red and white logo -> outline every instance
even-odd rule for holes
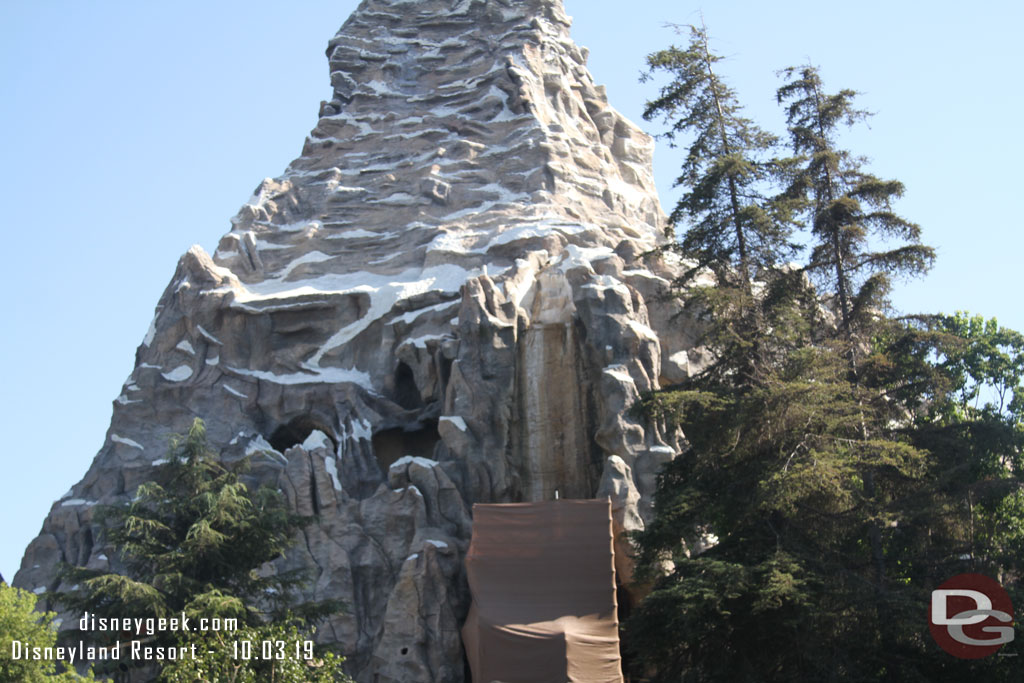
[[[970,573],[958,575],[946,581],[932,592],[929,610],[929,629],[937,644],[950,655],[965,659],[979,659],[993,654],[1014,639],[1014,614],[1010,597],[998,582],[983,575]]]

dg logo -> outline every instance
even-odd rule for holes
[[[949,654],[963,659],[978,659],[989,656],[1014,639],[1014,613],[1010,597],[998,582],[984,575],[969,573],[955,576],[942,584],[932,592],[929,610],[929,628],[932,636],[939,646]]]

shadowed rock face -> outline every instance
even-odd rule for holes
[[[300,155],[280,177],[263,180],[211,257],[197,245],[182,257],[138,352],[135,368],[116,401],[106,441],[83,479],[55,504],[24,558],[15,585],[54,588],[57,561],[117,570],[117,554],[103,547],[92,521],[93,505],[124,500],[165,454],[166,434],[185,430],[195,415],[205,418],[211,443],[228,458],[254,456],[253,478],[279,485],[297,511],[316,517],[289,554],[267,571],[304,567],[313,573],[308,598],[341,598],[349,607],[320,628],[319,639],[341,643],[360,682],[464,681],[464,661],[458,633],[469,602],[461,563],[471,533],[470,504],[578,497],[613,495],[619,527],[636,529],[647,516],[657,468],[680,450],[682,436],[627,412],[639,394],[687,376],[697,331],[663,295],[678,266],[647,254],[662,241],[663,219],[651,176],[652,140],[611,108],[585,68],[586,51],[572,43],[561,0],[365,0],[328,45],[332,93]]]

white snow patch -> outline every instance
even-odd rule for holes
[[[467,430],[467,426],[462,416],[441,416],[438,421],[446,421],[452,423],[455,427],[461,431],[466,432]]]
[[[413,553],[407,557],[405,561],[408,562],[408,561],[417,559],[420,555],[417,553]]]
[[[43,593],[47,590],[45,586],[40,586],[35,588],[34,588],[32,592],[38,595]]]
[[[608,275],[595,275],[595,281],[584,285],[584,288],[599,289],[611,289],[620,293],[623,297],[628,299],[630,296],[629,291],[625,284],[613,277]]]
[[[674,454],[675,450],[669,446],[661,445],[657,445],[649,448],[648,451],[652,453],[669,454]]]
[[[430,312],[439,311],[457,306],[461,303],[458,300],[441,303],[407,312],[392,319],[389,324],[395,324],[401,322],[410,324],[421,316]]]
[[[409,338],[403,341],[403,344],[411,344],[418,348],[427,348],[427,341],[444,338],[445,334],[428,334],[413,338]]]
[[[154,339],[156,331],[156,324],[158,313],[153,315],[153,317],[143,341],[143,346],[149,347]]]
[[[175,347],[175,348],[184,352],[191,355],[195,355],[195,350],[191,343],[187,340],[181,340]]]
[[[209,332],[200,325],[197,325],[197,329],[200,334],[209,341],[219,345],[223,345],[222,342]]]
[[[144,450],[144,447],[137,442],[131,439],[123,437],[119,435],[115,434],[111,434],[111,440],[117,443],[123,444],[140,450]]]
[[[224,390],[231,394],[235,396],[243,399],[247,399],[248,397],[247,395],[231,387],[224,383],[222,386]]]
[[[357,228],[327,235],[325,239],[345,239],[368,238],[380,237],[377,233],[371,232],[364,229],[359,229]]]
[[[179,382],[186,380],[192,376],[193,372],[192,368],[186,365],[182,365],[166,373],[161,373],[164,378],[170,381]]]
[[[421,498],[423,497],[422,493],[414,484],[409,486],[396,489],[392,490],[396,493],[403,493],[408,490]]]
[[[206,365],[214,366],[219,364],[220,360],[219,355],[218,356],[208,357],[205,361]]]
[[[318,448],[329,448],[331,443],[327,435],[319,430],[313,430],[302,444],[302,448],[308,451],[312,451]]]
[[[157,466],[168,463],[169,462],[167,459],[163,458],[158,458],[160,459],[155,460],[151,463],[153,466]]]
[[[580,227],[561,224],[555,224],[547,222],[516,226],[503,231],[490,241],[487,248],[479,251],[486,251],[492,247],[501,245],[520,240],[524,240],[535,237],[546,237],[554,230],[567,234],[576,234],[584,229]]]
[[[356,273],[352,276],[363,278],[370,277],[376,279],[376,284],[361,284],[352,290],[371,291],[371,305],[363,317],[341,329],[328,340],[312,359],[313,364],[318,364],[325,354],[349,341],[389,311],[398,300],[404,299],[431,291],[456,292],[472,276],[476,274],[453,264],[441,264],[424,269],[410,269],[396,276],[376,276],[365,273]]]
[[[246,448],[245,455],[253,455],[259,453],[267,453],[283,462],[287,462],[283,455],[277,451],[264,439],[262,435],[256,434],[250,441]]]
[[[89,501],[84,499],[78,498],[67,500],[61,503],[62,507],[75,506],[82,506],[89,507],[95,505],[97,501]]]
[[[238,304],[237,307],[243,310],[259,314],[264,314],[288,310],[303,309],[313,305],[327,306],[331,304],[325,299],[320,300],[293,301],[279,304],[263,305],[257,307],[247,304]]]
[[[299,232],[308,228],[317,229],[322,228],[320,221],[315,220],[309,221],[302,220],[297,222],[284,224],[277,224],[273,226],[277,231],[284,232]]]
[[[286,268],[281,272],[277,279],[284,279],[288,277],[294,269],[301,265],[309,263],[316,263],[329,260],[333,257],[320,251],[313,251],[297,258],[290,262]]]
[[[357,384],[372,391],[372,384],[368,373],[356,370],[332,367],[322,368],[309,368],[309,372],[299,372],[283,374],[277,374],[267,371],[251,370],[224,366],[229,370],[238,374],[252,377],[273,383],[289,385],[298,384],[325,383],[335,384],[345,382]]]
[[[352,422],[352,438],[356,440],[372,440],[372,426],[368,421],[361,419]]]
[[[325,355],[349,341],[391,310],[397,301],[433,291],[455,293],[470,278],[479,274],[479,269],[468,270],[453,264],[444,263],[425,268],[411,268],[401,273],[386,275],[366,272],[332,273],[292,282],[276,278],[246,287],[236,287],[232,289],[236,297],[232,305],[244,308],[251,303],[313,295],[338,295],[364,293],[370,295],[370,306],[361,318],[341,328],[317,351],[308,364],[311,369],[316,369]],[[293,379],[282,383],[301,383],[326,380],[309,379],[297,372]]]
[[[390,465],[390,469],[401,467],[411,463],[415,463],[421,466],[429,468],[439,466],[438,462],[430,459],[418,456],[407,455],[398,459]]]
[[[657,341],[658,339],[657,334],[648,326],[631,319],[628,323],[629,327],[640,337],[650,339]]]
[[[325,468],[332,480],[335,490],[339,491],[339,492],[343,490],[339,477],[337,467],[337,459],[333,457],[329,458],[325,458],[324,462]]]
[[[447,548],[450,546],[445,542],[437,540],[427,539],[425,542],[434,546],[441,549]]]
[[[450,232],[440,232],[426,247],[427,252],[443,251],[457,253],[479,253],[484,250],[472,249],[475,244],[480,242],[480,238],[486,235],[486,231],[470,231],[457,229]]]
[[[583,248],[573,244],[568,244],[565,249],[563,258],[559,265],[560,268],[564,273],[572,268],[581,266],[592,270],[591,263],[608,258],[616,254],[610,247],[599,247]]]
[[[620,365],[606,367],[603,371],[604,373],[609,375],[622,382],[633,383],[633,379],[624,366]]]

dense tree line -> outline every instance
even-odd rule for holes
[[[625,626],[651,681],[939,681],[981,672],[991,680],[1019,680],[1019,662],[1010,656],[961,661],[943,652],[928,635],[929,592],[956,573],[977,572],[998,579],[1020,606],[1024,552],[1024,495],[1021,484],[1024,437],[1024,337],[991,321],[962,314],[894,318],[887,299],[893,278],[922,275],[934,261],[934,251],[921,243],[921,228],[893,211],[904,185],[871,175],[864,160],[840,146],[842,129],[864,119],[853,90],[827,91],[816,66],[784,68],[777,98],[786,111],[789,145],[744,117],[736,93],[723,83],[704,27],[689,27],[689,45],[650,54],[648,76],[667,82],[646,108],[645,119],[664,119],[671,142],[687,141],[679,184],[686,190],[671,214],[670,245],[686,265],[673,291],[704,319],[712,364],[687,382],[644,397],[642,410],[683,427],[690,448],[665,468],[659,478],[653,523],[636,538],[640,575],[653,588]],[[803,246],[804,260],[791,262]]]

